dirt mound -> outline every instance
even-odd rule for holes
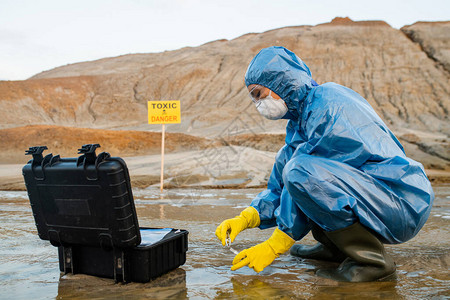
[[[384,21],[373,20],[369,21],[354,21],[349,18],[349,17],[336,17],[329,23],[320,24],[320,26],[325,26],[323,25],[330,26],[386,26],[391,27]]]
[[[157,154],[161,152],[161,133],[153,132],[133,131],[117,130],[119,131],[107,130],[101,130],[81,128],[73,128],[58,126],[51,126],[38,125],[13,128],[0,130],[0,138],[3,148],[0,154],[0,163],[23,163],[32,158],[24,155],[24,151],[31,146],[46,145],[49,149],[49,153],[59,154],[64,157],[74,157],[78,155],[77,150],[84,144],[97,143],[101,145],[100,151],[105,151],[114,156],[131,156]],[[169,153],[175,152],[204,149],[211,145],[211,142],[205,139],[178,133],[166,133],[165,140],[165,151]]]

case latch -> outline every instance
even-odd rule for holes
[[[121,249],[114,248],[113,250],[114,262],[114,279],[116,283],[121,282],[128,282],[128,275],[126,270],[126,266],[128,262],[124,261],[126,260],[125,251]]]
[[[97,180],[98,178],[98,174],[97,170],[96,165],[95,166],[97,156],[96,155],[95,150],[101,146],[98,144],[85,144],[79,149],[78,150],[78,154],[83,154],[77,158],[77,166],[82,164],[85,170],[86,174],[86,178],[89,180]]]
[[[64,247],[63,245],[63,266],[64,274],[70,273],[74,274],[73,263],[73,254],[72,247]]]

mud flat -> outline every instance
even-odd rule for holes
[[[398,267],[396,278],[390,281],[354,284],[350,283],[339,283],[319,278],[313,273],[319,268],[331,265],[323,262],[297,259],[287,254],[281,256],[269,267],[259,274],[246,267],[232,273],[230,267],[234,254],[218,242],[214,234],[216,226],[224,219],[234,216],[247,206],[259,190],[255,189],[198,189],[194,188],[172,189],[161,195],[156,187],[133,190],[140,226],[183,228],[189,231],[189,248],[185,265],[149,283],[114,284],[112,280],[83,275],[64,275],[59,272],[57,250],[47,242],[38,238],[26,191],[0,191],[0,295],[0,299],[61,298],[108,298],[133,299],[137,298],[214,299],[244,298],[311,299],[340,298],[381,299],[443,299],[450,296],[450,272],[448,268],[450,264],[450,185],[434,186],[436,200],[429,219],[421,232],[413,239],[404,244],[387,246],[387,251],[394,257]],[[272,230],[251,229],[241,233],[232,246],[239,251],[263,241],[271,235]],[[313,238],[309,234],[301,243],[314,244]]]

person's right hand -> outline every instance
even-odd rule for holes
[[[243,217],[238,216],[237,217],[223,221],[217,228],[215,233],[216,235],[222,243],[224,247],[226,243],[227,233],[228,231],[230,237],[232,243],[236,237],[239,233],[247,228],[246,225],[246,221]]]
[[[234,218],[223,221],[217,228],[215,233],[218,238],[222,243],[224,247],[226,243],[227,233],[228,232],[232,243],[238,234],[242,231],[248,228],[251,228],[259,226],[260,222],[259,214],[254,207],[249,207],[242,211],[240,215]]]

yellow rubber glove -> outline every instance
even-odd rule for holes
[[[259,214],[256,209],[250,206],[241,212],[240,215],[232,219],[228,219],[222,222],[216,229],[215,233],[218,238],[222,243],[224,247],[225,246],[227,235],[228,231],[230,235],[231,242],[233,242],[238,234],[242,231],[248,228],[253,228],[259,226],[260,222]]]
[[[262,243],[248,249],[246,249],[237,254],[232,263],[233,265],[231,268],[232,271],[236,270],[244,266],[248,265],[248,267],[252,268],[258,273],[262,271],[265,267],[269,265],[281,254],[289,250],[296,241],[279,229],[277,228],[272,235],[268,240]]]

